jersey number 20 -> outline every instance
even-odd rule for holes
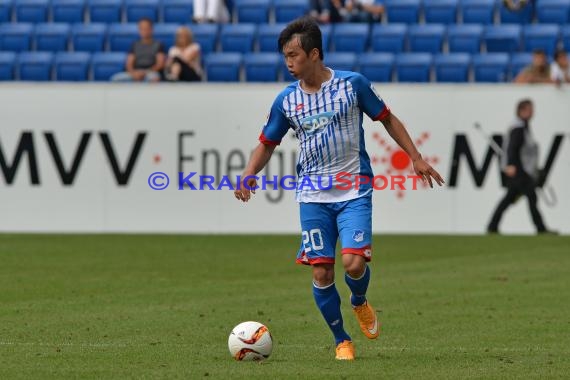
[[[309,231],[302,231],[303,242],[305,250],[305,252],[309,252],[312,250],[318,251],[323,249],[324,247],[321,231],[320,229],[313,229]]]

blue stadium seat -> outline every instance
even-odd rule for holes
[[[0,51],[0,81],[9,81],[15,79],[15,70],[17,61],[16,58],[16,53],[12,52],[6,52]]]
[[[162,5],[163,19],[165,23],[187,23],[191,22],[193,15],[193,0],[162,0]]]
[[[424,12],[426,24],[427,23],[455,24],[457,22],[458,8],[458,0],[424,0]]]
[[[55,52],[68,50],[68,46],[71,27],[66,23],[42,23],[36,25],[34,36],[35,34],[36,50],[39,51],[48,51]]]
[[[81,23],[84,21],[85,7],[85,0],[52,0],[52,14],[54,22],[77,23]]]
[[[73,50],[77,52],[99,52],[105,50],[105,43],[107,35],[107,25],[102,23],[92,23],[88,24],[75,24],[72,28],[71,35]]]
[[[325,65],[335,70],[346,71],[355,71],[357,62],[357,57],[355,53],[343,52],[338,52],[334,53],[330,53],[324,55],[324,60]]]
[[[13,1],[14,0],[0,0],[0,23],[4,23],[11,22],[12,17]]]
[[[553,54],[557,47],[560,35],[560,27],[555,24],[536,24],[532,25],[526,25],[523,30],[523,39],[526,51],[529,52],[539,49],[544,50],[549,55]]]
[[[54,55],[50,52],[23,52],[18,56],[19,74],[19,79],[25,81],[50,81],[52,77],[52,70]]]
[[[509,54],[505,53],[490,53],[488,54],[477,54],[472,57],[474,76],[475,82],[505,82],[508,78]]]
[[[88,4],[87,7],[89,12],[90,18],[90,22],[103,23],[116,23],[121,22],[122,8],[122,0],[87,0]]]
[[[271,6],[271,0],[236,0],[235,5],[237,17],[239,23],[253,23],[260,24],[269,22],[269,17]]]
[[[516,53],[511,55],[510,68],[513,78],[515,78],[524,68],[532,63],[532,53]]]
[[[49,7],[49,0],[17,0],[14,5],[15,9],[16,20],[19,22],[39,23],[48,21]]]
[[[422,25],[414,25],[410,26],[408,34],[409,36],[409,41],[410,51],[415,52],[422,52],[433,53],[433,54],[441,52],[446,32],[446,27],[441,24],[424,24]]]
[[[537,19],[539,23],[548,23],[565,24],[570,23],[570,0],[540,0],[537,5],[536,10]]]
[[[309,0],[274,0],[275,21],[278,23],[286,23],[291,21],[304,15],[308,12],[309,8]]]
[[[491,25],[485,27],[484,36],[487,52],[506,52],[511,53],[519,51],[521,43],[521,25],[503,25],[489,26]]]
[[[253,51],[253,47],[256,36],[256,32],[257,28],[255,24],[228,24],[221,27],[220,38],[222,51],[227,52],[247,53]]]
[[[483,26],[474,24],[464,24],[462,25],[451,25],[448,27],[447,34],[449,52],[462,52],[475,54],[480,52],[483,30]]]
[[[71,53],[65,52],[63,53],[58,53],[55,58],[55,77],[57,81],[89,81],[89,70],[91,59],[91,54],[86,52],[77,52]]]
[[[461,0],[461,11],[463,23],[474,24],[482,24],[486,25],[493,24],[494,20],[495,6],[495,0]]]
[[[570,51],[570,25],[569,25],[562,27],[562,33],[561,31],[563,45],[566,50],[569,51]]]
[[[413,24],[418,23],[421,6],[421,0],[386,0],[385,3],[386,10],[389,23],[402,23]]]
[[[396,74],[398,82],[429,82],[430,80],[431,68],[433,59],[432,54],[426,53],[405,53],[397,55],[396,59]]]
[[[436,79],[437,82],[469,82],[469,72],[471,61],[471,55],[467,53],[452,53],[450,54],[440,54],[435,56],[434,60],[434,64]]]
[[[138,22],[140,19],[145,18],[149,19],[154,22],[158,21],[159,14],[159,10],[160,0],[125,0],[125,10],[127,22]]]
[[[534,13],[534,8],[531,1],[522,10],[518,11],[511,11],[500,2],[499,1],[500,13],[500,20],[502,24],[527,24],[531,23]]]
[[[406,50],[406,46],[408,27],[406,24],[399,24],[395,23],[393,24],[375,24],[372,29],[371,42],[372,50],[378,52],[384,52],[399,53]]]
[[[163,44],[166,51],[175,44],[176,32],[180,25],[173,23],[167,24],[154,24],[154,38],[159,41]]]
[[[191,29],[194,37],[194,40],[200,45],[202,53],[207,54],[216,50],[216,47],[218,39],[218,24],[191,24],[187,26]]]
[[[208,82],[237,82],[240,78],[240,71],[242,60],[242,53],[214,53],[206,56],[205,61],[205,66]]]
[[[92,61],[91,61],[93,72],[93,79],[96,81],[109,81],[114,74],[124,71],[127,57],[127,54],[122,52],[104,53],[100,52],[93,54]]]
[[[133,43],[139,39],[138,27],[137,24],[132,23],[130,24],[111,24],[108,30],[109,42],[109,46],[111,51],[122,52],[128,52],[131,48]]]
[[[364,53],[359,55],[358,62],[359,72],[371,81],[378,82],[391,82],[394,68],[395,58],[394,54],[390,53]]]
[[[278,53],[251,53],[244,56],[245,77],[247,82],[276,82],[278,79],[280,69],[282,65],[282,59]]]
[[[260,24],[258,30],[258,39],[259,51],[264,52],[278,52],[278,37],[282,30],[285,28],[286,24]]]
[[[330,50],[330,42],[333,30],[333,26],[331,24],[328,24],[324,25],[320,25],[321,32],[322,36],[322,43],[323,51],[326,52]]]
[[[11,51],[18,52],[30,50],[33,34],[33,25],[28,23],[6,23],[4,24],[0,24],[0,51]]]
[[[346,24],[337,24],[334,29],[332,34],[332,38],[335,49],[338,52],[350,52],[361,53],[367,50],[369,37],[369,25],[366,23],[348,23]]]

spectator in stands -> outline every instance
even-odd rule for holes
[[[194,0],[193,5],[194,22],[198,23],[225,23],[230,20],[229,13],[224,0]]]
[[[126,72],[117,73],[110,79],[113,81],[136,81],[157,82],[161,80],[161,74],[164,68],[165,59],[164,48],[160,42],[153,39],[153,25],[151,19],[141,19],[138,24],[140,40],[134,42],[128,55],[126,63]]]
[[[533,52],[532,63],[520,72],[515,79],[515,83],[554,83],[551,79],[550,70],[546,54],[543,50],[536,50]]]
[[[340,0],[333,0],[335,4],[339,9],[339,12],[345,22],[379,22],[385,10],[384,6],[381,1],[375,0],[345,0],[343,5]]]
[[[343,21],[339,13],[339,9],[341,8],[340,0],[336,0],[338,7],[333,4],[333,0],[311,0],[310,7],[310,11],[309,15],[314,18],[317,22],[325,24],[331,22],[335,23],[336,22]]]
[[[550,72],[551,70],[551,78],[554,82],[559,84],[564,83],[570,83],[570,65],[568,61],[568,56],[566,51],[562,50],[557,50],[554,55],[554,61],[551,65]]]
[[[166,78],[171,81],[198,81],[202,80],[201,55],[200,45],[193,40],[193,35],[190,29],[186,27],[180,27],[176,32],[176,38],[175,45],[169,49],[166,67]]]

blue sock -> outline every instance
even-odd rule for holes
[[[350,289],[352,293],[351,300],[351,304],[354,306],[360,306],[366,302],[366,292],[369,284],[370,278],[370,270],[367,264],[365,270],[360,278],[354,279],[347,274],[349,273],[345,273],[345,280]]]
[[[343,321],[340,307],[341,303],[340,297],[334,283],[325,287],[317,287],[313,282],[313,294],[317,305],[329,327],[334,335],[336,345],[345,340],[351,341],[350,337],[343,328]]]

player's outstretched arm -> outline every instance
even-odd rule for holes
[[[260,143],[253,152],[241,178],[244,179],[249,176],[254,176],[263,169],[271,157],[276,146],[277,145]],[[234,194],[237,199],[246,202],[251,198],[251,193],[255,193],[255,188],[257,185],[256,179],[252,177],[247,179],[244,183],[241,184],[240,188],[235,190]]]
[[[387,131],[397,144],[409,155],[412,160],[415,173],[425,181],[429,182],[430,187],[433,187],[432,177],[440,187],[444,182],[444,181],[440,174],[427,163],[422,157],[412,140],[402,122],[391,112],[382,122]]]

